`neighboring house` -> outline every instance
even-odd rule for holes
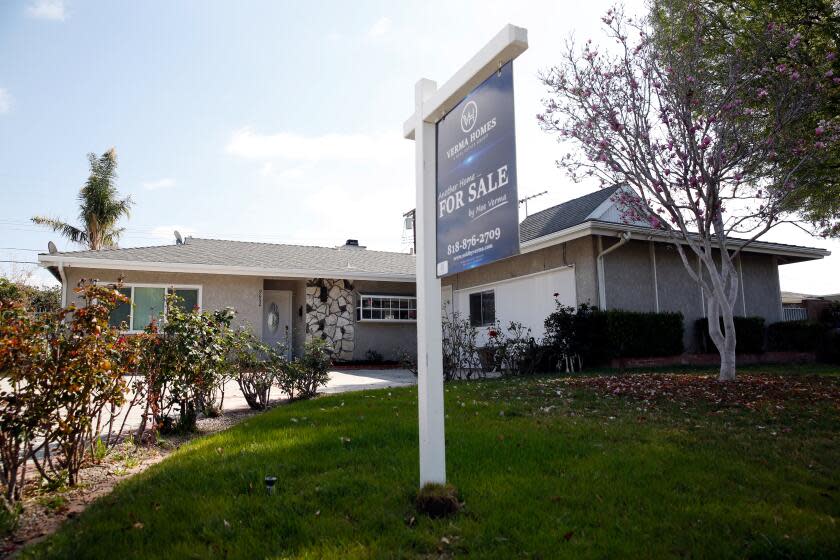
[[[112,282],[122,278],[135,306],[117,310],[115,321],[125,320],[132,330],[142,330],[152,318],[162,316],[165,291],[173,288],[188,304],[204,309],[235,307],[240,322],[249,324],[257,336],[270,343],[287,340],[298,355],[307,336],[326,338],[334,347],[340,360],[362,360],[370,349],[391,360],[402,351],[416,352],[415,256],[408,254],[366,250],[353,240],[337,248],[313,247],[189,238],[182,244],[153,247],[41,254],[38,259],[63,283],[63,300],[69,301],[80,278]],[[660,232],[640,224],[624,224],[613,196],[616,191],[607,188],[528,216],[520,226],[521,250],[517,256],[448,277],[441,282],[445,312],[459,312],[479,328],[481,341],[486,341],[487,327],[498,319],[503,325],[515,320],[528,326],[537,339],[543,336],[544,319],[555,309],[555,299],[566,305],[591,304],[601,308],[640,311],[680,311],[685,318],[685,346],[690,351],[695,349],[694,322],[705,315],[704,298],[699,286],[690,279],[672,243]],[[740,278],[736,315],[764,317],[767,324],[783,320],[778,271],[780,265],[824,258],[830,252],[820,249],[757,241],[747,246],[737,261]]]
[[[828,294],[822,296],[783,291],[781,294],[783,309],[784,321],[804,320],[819,321],[823,319],[825,311],[833,305],[840,303],[840,294]]]
[[[167,290],[175,290],[187,306],[210,310],[231,307],[237,311],[237,323],[247,325],[267,343],[286,342],[298,356],[307,335],[325,338],[334,346],[338,358],[344,360],[365,359],[368,350],[376,351],[387,359],[395,359],[399,351],[416,352],[416,308],[413,255],[368,250],[352,240],[336,248],[258,243],[192,238],[181,243],[163,246],[41,254],[38,259],[62,282],[62,300],[68,303],[75,297],[73,289],[82,278],[111,283],[123,279],[124,293],[134,302],[113,312],[114,325],[125,321],[130,331],[137,332],[164,315],[164,300]]]
[[[519,321],[531,328],[534,337],[542,337],[544,319],[555,307],[555,298],[565,305],[575,306],[586,303],[605,309],[620,309],[636,311],[680,311],[685,319],[685,347],[690,351],[698,349],[693,324],[705,315],[706,308],[701,288],[689,276],[673,244],[665,238],[665,234],[640,224],[625,224],[613,196],[617,189],[604,189],[527,216],[520,226],[520,255],[443,279],[443,300],[448,309],[470,317],[475,326],[489,325],[497,318],[505,325],[508,321]],[[765,242],[755,242],[748,245],[737,260],[740,281],[736,315],[763,317],[767,324],[783,320],[777,266],[822,258],[830,254],[827,250]]]

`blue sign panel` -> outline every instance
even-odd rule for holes
[[[437,190],[436,213],[437,243],[437,276],[442,277],[487,264],[517,254],[519,250],[519,237],[512,67],[510,61],[474,90],[437,124]]]

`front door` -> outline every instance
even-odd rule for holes
[[[287,351],[287,356],[291,356],[292,336],[292,292],[283,290],[265,290],[263,296],[263,342],[273,346],[277,344],[285,344]]]

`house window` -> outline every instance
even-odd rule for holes
[[[166,289],[162,287],[134,287],[132,299],[132,330],[142,330],[152,323],[152,321],[159,321],[163,318],[164,314],[165,299]]]
[[[484,326],[491,325],[496,321],[495,310],[495,294],[494,290],[473,293],[469,295],[469,309],[470,322],[472,326]]]
[[[416,321],[417,314],[416,297],[411,296],[369,295],[361,294],[357,297],[356,317],[357,321],[368,321],[391,322],[407,321],[412,322]]]
[[[136,285],[128,285],[119,289],[120,293],[128,298],[130,302],[122,303],[113,310],[109,318],[109,325],[124,328],[129,332],[138,332],[144,330],[153,320],[160,321],[165,319],[166,293],[173,293],[181,298],[177,305],[186,311],[200,307],[200,288],[196,286]]]
[[[117,290],[130,301],[121,303],[112,311],[109,317],[109,325],[121,328],[130,329],[131,313],[131,303],[132,289],[124,287]]]

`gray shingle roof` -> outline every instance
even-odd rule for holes
[[[575,226],[584,222],[593,211],[615,193],[616,189],[603,189],[571,200],[528,216],[520,225],[520,242],[525,242]]]
[[[195,238],[188,238],[185,244],[88,251],[62,252],[55,255],[69,257],[100,260],[129,261],[140,263],[162,263],[261,268],[279,270],[299,270],[331,272],[345,270],[354,273],[413,275],[415,271],[415,256],[411,254],[368,250],[356,248],[334,248]]]

